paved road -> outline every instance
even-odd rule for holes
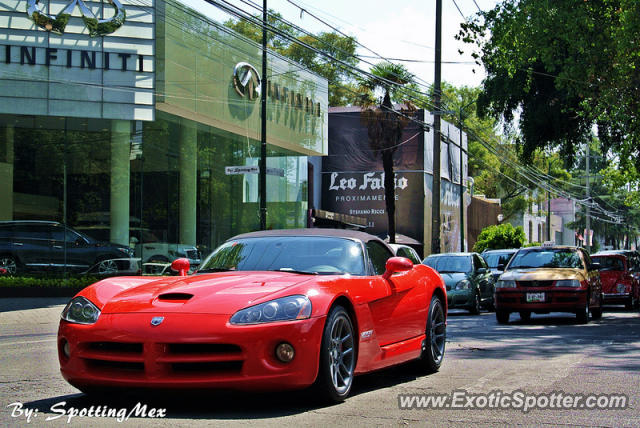
[[[576,325],[572,316],[560,314],[533,317],[531,323],[523,324],[512,315],[512,323],[506,326],[498,325],[493,314],[485,313],[474,317],[457,310],[450,313],[446,357],[440,372],[429,376],[421,376],[414,366],[407,365],[357,378],[352,397],[342,404],[325,407],[316,405],[305,393],[247,394],[161,394],[153,398],[124,396],[105,403],[86,397],[64,382],[58,371],[55,343],[57,323],[64,299],[0,299],[0,426],[205,426],[405,426],[509,426],[518,425],[623,426],[640,427],[640,315],[615,308],[606,312],[602,320],[585,325]],[[498,390],[506,393],[518,390],[530,395],[559,391],[584,395],[600,393],[625,394],[630,398],[629,408],[622,410],[564,410],[555,409],[523,411],[514,409],[421,409],[403,410],[398,407],[398,394],[449,394],[458,390],[466,390],[475,395]],[[55,410],[90,409],[94,405],[94,411],[133,409],[139,400],[150,408],[166,409],[166,417],[161,419],[133,418],[120,423],[114,418],[73,418],[70,423]],[[24,412],[27,408],[34,411],[29,420]],[[18,406],[10,403],[22,403],[22,415]]]

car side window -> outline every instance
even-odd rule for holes
[[[408,258],[409,259],[415,264],[420,264],[421,262],[414,252],[407,248],[403,247],[399,248],[397,252],[397,256],[402,257]]]
[[[473,261],[474,271],[476,271],[481,268],[485,267],[480,259],[480,257],[474,254],[473,257]]]
[[[366,245],[367,250],[369,258],[371,262],[375,275],[381,275],[385,272],[386,268],[386,263],[389,258],[394,255],[385,247],[381,244],[375,241],[369,241]]]

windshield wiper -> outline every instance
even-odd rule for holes
[[[228,268],[224,268],[218,267],[220,268],[210,268],[198,270],[196,273],[206,273],[219,272],[234,271],[237,269]]]
[[[319,273],[317,272],[309,271],[297,270],[292,268],[286,267],[282,267],[282,268],[270,270],[270,271],[279,272],[284,272],[301,274],[312,275],[316,275]]]

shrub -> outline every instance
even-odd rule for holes
[[[513,248],[520,248],[526,240],[525,234],[523,229],[521,226],[515,227],[508,223],[504,223],[506,224],[494,225],[484,228],[479,235],[478,239],[473,248],[473,251],[480,252],[487,250]]]

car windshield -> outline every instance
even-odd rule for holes
[[[620,258],[614,257],[596,256],[591,257],[593,263],[600,263],[600,270],[624,271],[624,266],[623,262]]]
[[[577,251],[573,249],[561,248],[557,249],[545,248],[540,249],[522,250],[514,255],[508,267],[508,270],[523,268],[583,268],[582,263],[579,255]]]
[[[424,260],[424,264],[428,265],[440,273],[455,273],[462,272],[466,273],[471,271],[471,258],[467,256],[429,256]]]
[[[226,242],[214,251],[199,268],[199,273],[229,270],[248,271],[273,271],[326,274],[336,274],[347,273],[355,275],[365,275],[364,257],[361,245],[354,241],[342,238],[311,236],[294,236],[278,237],[271,236],[240,239]]]
[[[490,268],[496,268],[500,265],[507,265],[511,257],[515,253],[511,252],[505,253],[491,253],[483,254],[482,256]]]

